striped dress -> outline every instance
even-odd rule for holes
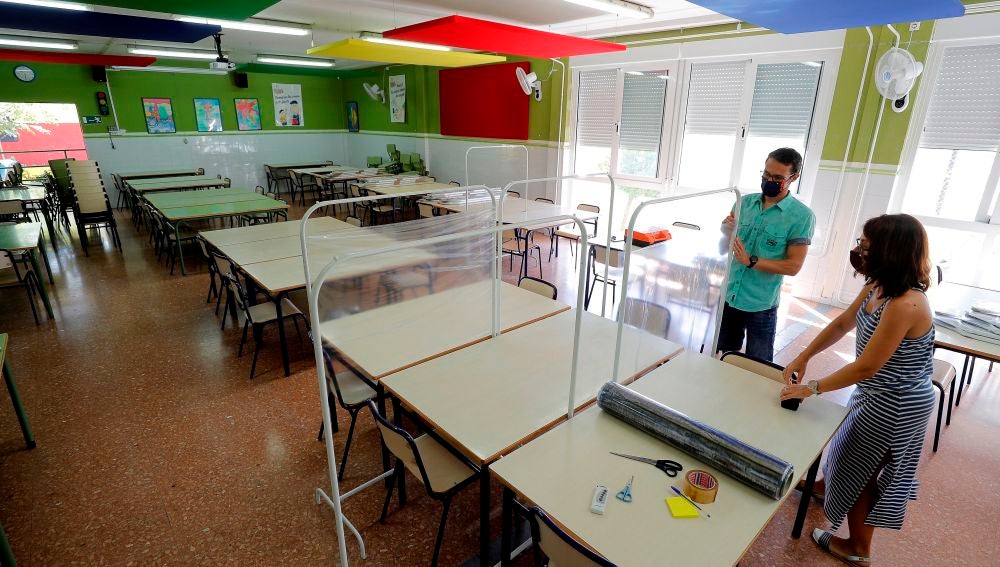
[[[875,375],[858,383],[849,403],[849,414],[832,441],[824,471],[826,490],[824,512],[836,531],[883,460],[887,462],[877,481],[878,497],[864,523],[875,527],[901,529],[908,500],[916,500],[917,486],[916,473],[928,422],[935,404],[935,394],[932,384],[934,332],[933,326],[925,335],[914,339],[905,338],[887,362]],[[874,293],[874,289],[866,298],[856,316],[856,356],[860,356],[874,333],[888,300],[870,315],[866,308]]]

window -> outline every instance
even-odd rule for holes
[[[579,72],[575,170],[579,174],[608,171],[616,175],[638,178],[655,179],[659,176],[666,90],[669,70],[609,70]]]
[[[908,175],[902,206],[904,212],[924,216],[959,220],[1000,223],[1000,216],[996,215],[997,178],[1000,173],[1000,86],[1000,45],[951,46],[943,51],[916,152]]]
[[[677,184],[685,188],[708,189],[736,185],[742,190],[759,190],[760,174],[767,154],[778,147],[792,147],[805,154],[809,139],[822,66],[821,62],[757,63],[749,61],[728,61],[691,64],[683,138]]]

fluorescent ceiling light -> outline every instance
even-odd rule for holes
[[[257,62],[281,65],[302,66],[309,67],[321,67],[328,68],[334,66],[334,62],[330,61],[299,59],[281,57],[263,56],[258,56],[256,60]]]
[[[218,55],[214,52],[200,51],[177,51],[165,49],[145,48],[134,47],[128,49],[129,53],[140,55],[154,56],[170,58],[192,59],[213,60],[217,59]]]
[[[0,36],[0,45],[4,46],[31,47],[47,49],[74,50],[78,47],[76,42],[40,39],[38,40],[25,38],[17,36]]]
[[[653,10],[649,7],[624,0],[565,0],[563,1],[615,14],[623,17],[636,18],[651,18],[653,15]]]
[[[19,4],[38,7],[54,8],[61,9],[81,11],[90,11],[90,7],[84,4],[72,2],[63,2],[55,0],[0,0],[0,3]]]
[[[195,74],[222,75],[228,74],[228,72],[223,70],[205,69],[182,67],[156,66],[141,67],[135,66],[112,66],[107,69],[113,71],[128,71],[151,72],[176,73]]]
[[[380,36],[366,35],[362,35],[361,39],[365,41],[396,46],[416,48],[438,51],[453,51],[450,47],[435,44],[431,44],[386,38]]]
[[[304,36],[310,33],[309,29],[295,27],[256,23],[243,21],[244,22],[185,16],[175,16],[175,20],[189,23],[218,25],[225,29],[231,29],[288,35],[299,36]]]

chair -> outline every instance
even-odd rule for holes
[[[941,427],[942,417],[945,407],[945,401],[944,392],[947,387],[949,390],[946,425],[950,425],[951,413],[955,395],[955,381],[957,374],[955,367],[950,363],[934,358],[933,363],[932,383],[939,391],[939,400],[933,445],[933,451],[937,452]]]
[[[396,458],[393,475],[390,481],[379,522],[384,524],[395,486],[399,483],[407,470],[421,482],[431,498],[442,501],[443,509],[431,562],[432,567],[437,565],[438,558],[448,515],[452,499],[456,493],[477,478],[478,472],[447,449],[428,434],[414,438],[403,429],[390,423],[378,412],[375,402],[370,400],[367,404],[378,426],[384,447]]]
[[[96,162],[87,160],[73,160],[65,163],[68,181],[73,196],[72,205],[80,239],[86,255],[89,255],[89,239],[86,232],[88,228],[107,228],[111,234],[114,245],[121,251],[122,247],[115,218],[100,173],[100,168]]]
[[[558,290],[554,285],[544,280],[527,276],[522,276],[518,283],[518,287],[553,300],[557,299]]]
[[[418,214],[420,218],[429,218],[439,216],[438,209],[432,205],[418,201],[417,204]]]
[[[314,181],[310,182],[306,182],[296,171],[289,169],[287,172],[290,180],[293,203],[295,198],[294,194],[296,190],[300,193],[300,201],[302,205],[305,205],[305,195],[306,191],[312,191],[315,197],[319,187]]]
[[[402,213],[401,209],[395,204],[395,197],[382,200],[368,202],[368,225],[378,225],[378,220],[382,217],[389,216],[393,223],[396,219],[396,211]],[[362,196],[378,196],[378,193],[361,187],[359,190]]]
[[[541,551],[548,559],[548,564],[552,567],[572,566],[581,567],[591,566],[602,567],[615,567],[615,565],[582,544],[568,534],[543,511],[533,506],[530,510],[530,524],[532,536],[532,540]],[[536,565],[542,565],[539,560],[536,552]]]
[[[367,156],[367,167],[371,168],[375,167],[379,167],[383,162],[382,158],[379,156]]]
[[[530,258],[532,249],[537,253],[539,272],[539,278],[543,278],[540,248],[538,245],[530,245],[527,241],[526,237],[523,237],[518,229],[507,229],[502,232],[502,253],[508,255],[510,260],[510,270],[513,270],[513,257],[517,256],[521,258],[522,264],[520,271],[522,276],[527,276],[527,260]],[[522,249],[522,242],[524,246]]]
[[[358,217],[352,216],[348,216],[344,221],[353,226],[358,227],[362,227],[362,221]]]
[[[24,206],[23,202],[19,200],[6,200],[0,202],[0,221],[5,222],[29,222],[30,220]]]
[[[560,238],[569,240],[571,247],[571,253],[575,258],[575,244],[579,241],[580,235],[576,228],[575,224],[567,228],[557,228],[554,232],[555,242],[554,251],[558,259]],[[582,211],[600,214],[600,206],[582,203],[577,206],[577,210]],[[592,225],[593,231],[588,234],[588,238],[592,238],[597,235],[598,225],[598,219],[595,217],[594,219],[582,221],[585,225]],[[553,251],[550,247],[550,260]]]
[[[612,248],[599,244],[593,244],[590,248],[588,263],[591,274],[591,282],[585,300],[585,306],[589,306],[597,282],[604,282],[612,288],[612,305],[615,301],[617,284],[623,274],[624,258],[624,251]],[[607,275],[605,278],[604,269],[605,264],[607,268]]]
[[[210,302],[213,297],[220,297],[220,290],[216,283],[219,276],[219,268],[215,261],[213,255],[209,253],[205,239],[199,235],[196,239],[203,257],[207,264],[210,277],[210,285],[208,295],[206,299],[206,303]]]
[[[329,354],[324,348],[324,358],[326,363],[328,391],[332,399],[328,400],[331,405],[335,402],[348,412],[351,418],[350,424],[338,472],[338,479],[342,481],[355,429],[357,417],[360,410],[367,406],[369,400],[378,400],[378,393],[371,386],[350,369],[336,374]],[[321,426],[316,440],[322,440],[324,431],[323,422]]]
[[[237,357],[241,357],[247,338],[248,331],[252,329],[255,345],[253,358],[250,371],[250,379],[254,378],[260,347],[263,341],[263,328],[269,324],[277,322],[277,309],[273,302],[264,302],[251,305],[241,283],[232,274],[223,278],[229,288],[229,293],[235,304],[244,314],[245,319]],[[283,298],[283,316],[292,319],[295,324],[296,331],[301,339],[297,318],[304,316],[287,298]]]
[[[223,179],[223,187],[225,188],[229,188],[233,185],[232,184],[231,178],[227,177],[221,179]]]
[[[380,275],[375,298],[375,304],[380,306],[383,290],[385,290],[387,303],[392,303],[401,300],[405,291],[427,287],[428,293],[433,293],[434,273],[429,265],[423,265],[412,269],[404,270],[394,270]]]
[[[26,290],[36,325],[40,323],[37,310],[35,295],[40,295],[40,284],[37,276],[31,268],[25,253],[0,249],[0,289],[4,289],[22,287]]]
[[[785,368],[773,362],[766,361],[738,351],[730,351],[725,353],[721,356],[721,360],[725,362],[772,380],[784,384],[785,382],[783,374]]]
[[[624,319],[626,323],[634,327],[640,328],[658,337],[666,339],[669,333],[671,320],[671,314],[668,308],[662,305],[637,298],[627,297],[624,301]]]

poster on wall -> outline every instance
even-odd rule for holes
[[[279,127],[298,127],[304,125],[303,107],[302,103],[301,88],[301,84],[286,84],[272,83],[272,90],[276,125]]]
[[[223,132],[221,113],[220,100],[216,98],[195,98],[194,100],[197,128],[199,132]]]
[[[347,120],[348,130],[351,132],[359,132],[360,128],[359,118],[358,103],[355,101],[350,101],[346,103],[347,109]]]
[[[262,130],[262,125],[259,104],[257,98],[234,98],[238,127],[239,131],[258,130]]]
[[[176,133],[176,128],[172,111],[171,98],[142,98],[142,102],[145,120],[148,133],[152,134],[159,133]]]
[[[389,76],[390,114],[390,120],[394,123],[405,123],[405,102],[406,98],[405,75]]]

